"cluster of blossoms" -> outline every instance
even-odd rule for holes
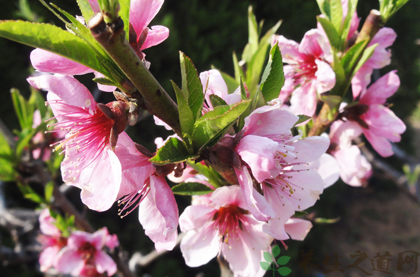
[[[382,28],[371,41],[371,45],[378,44],[372,56],[355,74],[352,80],[353,102],[342,104],[336,121],[332,124],[328,135],[308,136],[294,129],[300,115],[315,116],[320,96],[333,89],[337,81],[332,65],[332,48],[322,27],[317,29],[308,31],[300,44],[277,35],[273,36],[273,46],[278,45],[284,61],[285,84],[278,98],[253,110],[244,120],[243,129],[230,132],[209,148],[205,156],[201,156],[202,166],[227,169],[219,172],[226,180],[223,186],[218,186],[183,162],[167,165],[155,165],[149,159],[154,156],[142,146],[135,143],[124,131],[129,120],[130,104],[121,100],[105,104],[97,103],[87,88],[76,80],[72,75],[91,73],[100,74],[78,63],[40,49],[34,50],[31,55],[32,64],[38,71],[49,73],[27,79],[33,87],[47,91],[47,101],[57,122],[51,125],[58,131],[66,132],[65,138],[52,145],[54,151],[61,151],[65,156],[61,166],[62,177],[66,184],[81,188],[81,201],[92,210],[107,211],[117,201],[122,218],[139,206],[139,220],[157,250],[171,250],[176,246],[178,222],[182,232],[187,233],[180,245],[187,265],[194,267],[204,264],[217,255],[223,256],[236,276],[262,276],[265,272],[260,266],[264,251],[268,251],[274,240],[303,240],[312,227],[312,222],[293,216],[298,212],[313,206],[325,188],[336,182],[339,176],[347,185],[358,186],[364,184],[371,174],[371,166],[352,140],[363,134],[377,152],[384,157],[392,155],[391,142],[398,142],[406,127],[385,104],[386,99],[395,93],[399,86],[398,76],[392,71],[368,86],[373,69],[379,69],[390,63],[390,53],[386,49],[395,40],[395,33],[390,28]],[[106,272],[109,276],[116,272],[115,262],[102,250],[105,245],[112,250],[119,242],[104,229],[92,234],[75,231],[67,238],[62,237],[60,232],[52,223],[53,219],[44,212],[41,216],[41,229],[47,239],[40,260],[42,272],[52,266],[62,273],[70,273],[74,276],[92,276]],[[146,27],[162,6],[163,0],[132,0],[130,10],[130,46],[148,68],[143,50],[160,43],[168,37],[168,28],[161,26]],[[215,110],[210,97],[215,95],[229,105],[242,102],[241,87],[229,94],[227,85],[219,71],[211,70],[200,74],[205,101],[200,112],[204,115]],[[192,203],[180,216],[174,195],[166,180],[166,175],[174,182],[191,182],[205,184],[213,193],[193,197]],[[357,34],[359,18],[354,13],[348,38],[349,43]],[[100,12],[97,1],[90,0],[93,12]],[[99,90],[114,91],[115,87],[99,85]],[[347,7],[347,1],[343,1],[343,8]],[[158,124],[165,123],[156,118]]]
[[[116,273],[117,267],[113,259],[103,250],[106,248],[112,250],[120,244],[116,235],[110,235],[106,227],[99,230],[92,234],[80,231],[74,231],[67,237],[63,236],[63,233],[57,228],[55,219],[50,214],[49,209],[44,209],[41,213],[39,219],[41,234],[39,239],[44,248],[40,255],[39,260],[42,272],[45,272],[51,268],[55,268],[58,272],[75,276],[91,277],[96,276],[102,276],[105,272],[109,277]]]

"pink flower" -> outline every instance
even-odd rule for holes
[[[43,235],[39,237],[44,249],[41,253],[39,258],[40,268],[42,272],[46,272],[50,267],[56,267],[57,259],[57,255],[62,248],[67,245],[67,238],[62,237],[59,229],[54,225],[56,219],[52,218],[48,209],[44,209],[41,213],[39,218],[40,228]]]
[[[349,108],[345,110],[344,115],[348,120],[356,121],[366,138],[371,144],[372,146],[381,156],[386,157],[393,155],[392,146],[390,142],[399,142],[401,138],[401,134],[405,131],[406,127],[404,123],[388,108],[384,106],[386,99],[394,94],[397,90],[400,84],[399,78],[393,70],[379,79],[368,88],[362,91],[358,105]]]
[[[171,250],[176,246],[178,219],[179,216],[178,208],[173,194],[164,177],[157,174],[154,166],[149,162],[149,158],[141,153],[139,151],[126,133],[121,133],[118,142],[115,152],[121,163],[123,170],[123,180],[118,194],[120,210],[120,214],[124,216],[132,211],[139,205],[139,220],[145,230],[146,235],[155,243],[155,248],[159,251],[164,249]]]
[[[340,168],[338,163],[335,158],[330,155],[325,153],[321,155],[319,159],[309,163],[308,169],[309,168],[316,170],[323,180],[324,182],[324,189],[329,187],[335,183],[339,178],[340,174]],[[330,142],[333,143],[333,141]]]
[[[142,50],[146,49],[159,44],[165,40],[169,35],[169,29],[163,26],[152,26],[150,30],[147,26],[155,16],[160,9],[164,1],[162,0],[132,0],[130,7],[130,44],[142,61],[145,56]],[[47,51],[40,49],[34,49],[30,56],[31,62],[34,68],[39,71],[44,72],[72,75],[81,75],[89,73],[94,73],[96,78],[104,77],[102,74],[76,62]],[[117,87],[98,84],[98,89],[109,92],[114,91]],[[99,6],[97,0],[88,0],[94,12],[100,12]],[[145,61],[146,66],[149,65]]]
[[[307,163],[317,160],[328,148],[330,139],[323,137],[308,137],[300,140],[300,136],[293,137],[291,129],[297,121],[298,117],[280,108],[281,104],[277,103],[272,106],[265,106],[257,109],[246,118],[242,138],[235,149],[242,161],[240,168],[234,167],[250,211],[258,220],[269,220],[269,224],[263,229],[276,239],[287,239],[288,237],[284,230],[284,223],[297,211],[301,211],[313,205],[322,193],[324,186],[324,182],[320,176],[315,170],[311,170]],[[255,188],[263,192],[263,197]]]
[[[62,130],[69,131],[65,139],[55,144],[54,150],[64,149],[65,158],[61,165],[63,180],[68,184],[73,185],[82,189],[81,196],[82,200],[89,208],[99,211],[108,210],[116,200],[122,180],[122,169],[121,164],[113,149],[120,133],[125,129],[127,119],[124,112],[125,107],[123,102],[114,102],[107,105],[97,104],[88,90],[73,77],[61,75],[43,75],[41,76],[28,78],[28,82],[33,86],[48,91],[47,99],[58,122],[54,124],[56,130]]]
[[[356,145],[352,145],[352,140],[360,135],[362,131],[359,125],[353,121],[335,121],[332,125],[330,131],[331,146],[329,150],[330,154],[334,156],[340,168],[340,178],[347,184],[353,186],[361,186],[365,184],[372,174],[372,167],[365,157],[361,154],[360,150]]]
[[[303,241],[306,236],[312,227],[312,223],[310,221],[298,218],[291,218],[286,222],[285,226],[285,230],[290,236],[293,240],[298,240]]]
[[[74,231],[69,237],[67,246],[61,250],[57,258],[57,262],[56,266],[57,270],[63,273],[69,273],[73,276],[81,276],[81,273],[85,270],[86,265],[95,266],[98,273],[104,274],[106,271],[109,277],[116,273],[117,267],[114,261],[107,253],[103,251],[108,234],[107,228],[103,228],[91,234],[80,231]]]
[[[263,252],[268,250],[273,238],[261,231],[263,223],[256,220],[247,210],[248,207],[238,186],[228,186],[226,187],[218,188],[212,195],[208,204],[195,205],[187,207],[180,217],[180,226],[182,231],[187,233],[180,245],[182,253],[187,265],[191,267],[196,267],[205,264],[217,255],[220,254],[226,259],[235,276],[262,276],[266,272],[261,268],[260,263],[263,259]]]
[[[384,67],[390,64],[391,60],[391,52],[385,49],[392,45],[396,38],[396,34],[393,29],[384,27],[380,29],[369,44],[368,47],[373,45],[378,44],[375,49],[372,56],[363,65],[355,74],[351,82],[352,83],[353,99],[357,98],[360,94],[364,92],[370,82],[371,76],[373,69],[379,69]]]
[[[304,114],[310,116],[314,114],[317,102],[317,94],[331,90],[335,84],[335,74],[330,65],[332,58],[330,51],[330,47],[327,41],[320,31],[314,29],[307,32],[301,42],[300,45],[296,42],[277,35],[273,37],[272,45],[278,43],[284,62],[289,64],[284,67],[284,71],[286,80],[279,97],[282,100],[286,100],[292,93],[290,111],[295,114]]]

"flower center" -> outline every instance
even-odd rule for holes
[[[95,246],[88,242],[84,242],[78,249],[78,252],[81,256],[83,260],[88,260],[94,258],[94,253],[95,255],[96,250]]]
[[[238,232],[238,228],[242,228],[242,217],[249,212],[235,205],[230,205],[226,207],[221,207],[214,215],[213,219],[215,228],[219,229],[219,234],[221,241],[228,244],[229,240],[236,238]]]
[[[315,61],[317,57],[310,55],[306,55],[306,57],[304,61],[294,66],[294,74],[293,78],[296,85],[301,84],[302,84],[315,78],[315,75],[318,69]]]

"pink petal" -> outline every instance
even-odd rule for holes
[[[365,64],[357,71],[351,81],[352,87],[353,99],[356,99],[359,95],[365,91],[367,87],[371,80],[371,75],[373,71],[373,68],[368,66]]]
[[[330,140],[326,137],[318,136],[311,137],[307,137],[299,140],[292,145],[296,148],[294,151],[296,155],[294,162],[299,163],[305,163],[313,161],[319,159],[327,150],[330,144]]]
[[[42,72],[55,73],[69,75],[81,75],[93,72],[93,70],[88,67],[54,53],[41,49],[36,49],[31,52],[30,57],[32,65],[35,69]]]
[[[341,149],[335,152],[334,156],[339,164],[340,168],[340,176],[343,181],[347,184],[353,186],[362,186],[364,180],[370,176],[371,169],[371,165],[367,161],[365,157],[361,155],[359,148],[354,145],[349,148],[345,149]]]
[[[50,215],[49,209],[43,209],[39,217],[40,229],[43,234],[54,237],[59,237],[61,234],[60,230],[55,226],[57,225],[54,224],[56,220]]]
[[[296,86],[294,78],[294,70],[292,66],[286,65],[283,68],[284,73],[285,77],[285,83],[280,92],[279,99],[284,102],[286,102],[294,90]]]
[[[146,235],[155,243],[155,247],[158,252],[164,249],[168,250],[172,250],[176,244],[178,220],[179,215],[178,212],[178,208],[173,193],[163,177],[157,177],[153,175],[150,178],[150,193],[144,198],[140,204],[139,220],[145,230]]]
[[[291,105],[289,110],[294,114],[299,115],[306,115],[312,117],[315,112],[316,108],[317,100],[317,94],[314,82],[309,82],[297,88],[293,93],[290,101]]]
[[[330,135],[331,142],[338,144],[341,149],[350,147],[352,143],[352,140],[362,134],[363,130],[363,128],[357,123],[353,121],[348,121],[344,122],[339,120],[334,122],[331,126],[330,131]]]
[[[65,247],[59,252],[56,263],[56,268],[59,272],[64,273],[71,273],[75,275],[73,276],[78,276],[83,267],[85,263],[82,259],[81,255],[76,251],[68,249],[69,248]]]
[[[246,167],[244,167],[240,170],[235,169],[236,174],[246,202],[248,205],[247,210],[249,210],[258,220],[265,221],[276,215],[273,210],[265,199],[261,194],[257,192],[253,186],[253,181]]]
[[[191,267],[197,267],[203,265],[207,263],[218,254],[219,250],[219,245],[218,230],[212,227],[212,225],[208,225],[207,227],[199,231],[201,232],[190,231],[185,235],[181,242],[180,247],[183,256],[187,265]]]
[[[223,99],[228,95],[228,89],[226,84],[221,74],[218,70],[213,69],[211,70],[200,73],[200,78],[203,89],[203,90],[207,104],[212,108],[212,106],[210,100],[210,95],[214,95],[218,96]]]
[[[74,78],[70,76],[60,75],[43,75],[36,77],[30,77],[26,80],[30,83],[30,85],[36,88],[45,90],[52,93],[56,95],[55,99],[59,98],[69,105],[84,108],[88,108],[92,110],[96,110],[96,103],[89,90],[82,84]],[[58,115],[53,108],[53,111],[56,117]]]
[[[68,240],[68,248],[72,250],[76,250],[81,247],[87,242],[91,242],[90,241],[92,235],[89,233],[84,232],[80,231],[73,231],[71,235]]]
[[[191,206],[188,206],[180,216],[179,221],[180,228],[182,232],[186,232],[192,230],[197,231],[201,229],[205,224],[212,221],[214,214],[216,210],[212,207],[205,205],[195,205]],[[222,203],[230,203],[228,200]]]
[[[312,29],[305,33],[305,34],[299,46],[299,49],[300,53],[305,53],[303,54],[314,56],[318,58],[324,58],[322,59],[330,60],[330,47],[328,43],[322,35],[317,29]]]
[[[338,163],[335,158],[328,154],[323,154],[318,160],[311,162],[308,168],[316,170],[319,175],[320,175],[324,182],[324,189],[332,185],[339,179],[340,173],[340,168]]]
[[[104,211],[109,209],[116,200],[120,187],[122,179],[122,170],[121,165],[117,157],[113,151],[109,149],[106,149],[88,166],[81,171],[77,185],[82,189],[81,196],[82,202],[90,208],[90,209],[98,211]]]
[[[310,230],[312,228],[312,224],[310,221],[297,218],[292,218],[286,223],[285,227],[286,231],[290,236],[292,239],[297,240],[303,241],[307,234]]]
[[[277,42],[282,55],[283,61],[284,62],[290,64],[295,64],[299,62],[301,62],[305,59],[304,55],[300,53],[299,49],[299,45],[296,41],[286,39],[284,36],[278,35],[274,35],[273,38],[272,43],[272,47]]]
[[[286,135],[290,134],[290,130],[294,125],[298,119],[298,117],[288,111],[281,109],[281,103],[277,103],[272,106],[263,106],[255,110],[247,117],[245,119],[244,129],[246,129],[245,135],[265,136],[268,137],[271,135],[275,136]]]
[[[392,149],[392,146],[389,140],[374,133],[369,131],[365,131],[364,134],[366,138],[375,150],[383,157],[388,157],[393,155],[394,153]]]
[[[155,170],[153,166],[149,161],[149,159],[141,154],[136,148],[134,143],[128,135],[123,131],[118,137],[117,146],[116,144],[115,153],[119,160],[121,164],[122,170],[122,180],[119,193],[117,199],[132,192],[141,190],[149,177],[153,174]]]
[[[50,267],[55,267],[56,262],[57,258],[57,255],[60,250],[60,248],[55,246],[53,247],[48,247],[43,250],[40,254],[39,259],[40,266],[40,270],[43,272],[47,271]]]
[[[107,272],[108,276],[111,276],[115,274],[117,270],[117,268],[116,264],[112,258],[104,252],[102,251],[96,251],[95,256],[95,263],[98,273],[102,273]]]
[[[164,0],[132,0],[130,6],[130,11],[129,20],[131,24],[132,24],[137,35],[137,39],[139,38],[144,28],[146,28],[154,17],[155,17],[158,12],[163,4]]]
[[[397,36],[394,30],[390,28],[384,27],[380,29],[369,44],[369,45],[373,45],[377,43],[379,44],[378,47],[382,48],[386,48],[391,46],[394,42]]]
[[[154,25],[156,26],[152,26],[148,33],[148,34],[145,41],[140,50],[148,49],[149,48],[157,45],[161,43],[168,38],[169,34],[169,30],[166,26]]]
[[[384,104],[387,98],[393,95],[398,89],[400,85],[400,80],[395,70],[383,76],[370,86],[361,96],[359,103],[362,104]]]
[[[279,174],[279,170],[276,164],[275,157],[278,149],[278,143],[277,143],[270,139],[262,136],[246,135],[248,136],[243,137],[240,142],[236,148],[236,152],[241,156],[241,159],[247,163],[251,169],[253,175],[258,182],[262,182],[266,179],[273,178]]]
[[[316,80],[316,88],[318,93],[322,93],[331,90],[335,85],[335,74],[333,70],[330,65],[320,60],[315,60],[318,69],[317,70],[315,74]]]
[[[92,234],[91,235],[89,239],[89,241],[96,249],[98,251],[103,250],[101,249],[105,246],[106,238],[107,234],[108,236],[108,231],[106,227],[103,228],[98,230]]]

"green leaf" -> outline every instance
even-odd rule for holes
[[[277,270],[278,271],[280,275],[285,276],[289,275],[292,271],[290,268],[286,267],[282,267]]]
[[[15,170],[11,161],[11,160],[0,156],[0,180],[5,181],[16,181],[16,176],[17,178],[18,174]]]
[[[373,54],[375,49],[378,45],[379,44],[374,44],[365,49],[365,50],[354,71],[355,74],[363,65],[367,60],[371,58]]]
[[[222,98],[214,94],[213,94],[209,96],[210,100],[210,101],[213,107],[221,106],[225,106],[228,105]]]
[[[103,85],[114,86],[118,86],[118,84],[117,84],[113,81],[107,78],[93,78],[92,80],[98,83]]]
[[[233,61],[235,77],[236,82],[239,84],[241,83],[241,79],[244,75],[244,73],[241,67],[240,66],[236,55],[234,51],[233,54]]]
[[[280,249],[279,245],[274,245],[276,246],[272,247],[272,251],[270,252],[272,252],[272,256],[275,257],[276,257],[281,253],[281,249]]]
[[[155,164],[160,165],[183,162],[189,160],[198,158],[198,155],[190,155],[184,143],[176,138],[171,138],[159,149],[158,149],[154,157],[148,160]]]
[[[327,17],[326,18],[330,19],[331,17],[330,5],[330,1],[328,0],[316,0],[320,10],[322,14],[323,14]]]
[[[317,18],[318,21],[321,25],[326,34],[331,45],[335,50],[339,50],[340,48],[340,37],[338,33],[333,24],[326,19],[319,16]]]
[[[343,21],[343,12],[342,7],[341,0],[330,0],[331,16],[331,21],[337,32],[340,33],[342,21]]]
[[[287,256],[282,256],[277,259],[277,264],[279,265],[283,265],[287,264],[290,260],[291,257]]]
[[[248,106],[250,102],[249,100],[243,100],[239,102],[228,106],[221,106],[215,107],[213,111],[208,112],[195,123],[192,138],[193,138],[194,148],[199,150],[209,145],[212,140],[226,130],[229,125],[235,122],[240,115],[245,111]]]
[[[174,194],[183,195],[203,195],[208,194],[213,192],[213,190],[207,186],[203,184],[194,182],[190,182],[186,183],[182,183],[173,187],[172,186],[172,191]]]
[[[201,112],[204,99],[203,91],[201,82],[196,69],[190,58],[183,53],[181,51],[180,54],[181,72],[182,78],[182,91],[186,99],[188,99],[188,104],[192,112],[193,117],[194,121],[201,116]]]
[[[281,53],[279,49],[277,42],[272,48],[270,52],[270,58],[262,78],[260,89],[265,101],[268,102],[278,97],[282,88],[284,84],[285,80],[283,69],[283,65]]]
[[[13,103],[15,110],[17,116],[22,130],[25,129],[31,129],[33,124],[33,117],[34,109],[33,105],[30,105],[20,93],[18,89],[14,88],[11,89],[11,94]]]
[[[0,36],[29,46],[46,50],[77,62],[93,69],[107,76],[109,74],[107,70],[97,58],[95,51],[83,40],[77,36],[53,25],[18,21],[2,21],[0,24]]]
[[[50,203],[51,202],[52,194],[53,196],[54,185],[52,181],[48,182],[45,186],[45,192],[44,190],[45,198],[46,202]]]
[[[199,174],[204,175],[213,186],[217,188],[226,185],[226,182],[223,177],[212,168],[202,164],[203,163],[187,162],[189,166],[199,173]]]
[[[311,117],[304,115],[298,115],[299,118],[297,122],[296,122],[294,126],[298,125],[310,119],[311,119]]]
[[[44,204],[45,202],[45,200],[34,191],[29,185],[17,183],[20,190],[25,198],[30,200],[36,203],[40,204]]]
[[[270,254],[272,253],[266,252],[263,253],[264,258],[267,262],[271,264],[273,259],[272,255]]]
[[[346,17],[344,21],[342,30],[341,39],[342,41],[346,41],[350,30],[352,18],[356,10],[358,0],[349,0],[348,2],[348,6],[347,10],[348,10]]]
[[[126,39],[129,40],[129,14],[130,10],[131,0],[119,0],[120,7],[119,14],[124,23],[124,30],[126,34]]]
[[[344,88],[342,87],[345,85],[346,77],[344,69],[336,53],[332,53],[334,61],[333,62],[332,67],[334,71],[336,79],[336,83],[332,90],[331,89],[331,94],[343,96],[346,92]]]
[[[352,69],[356,68],[355,67],[355,63],[358,61],[364,50],[369,41],[365,40],[358,43],[352,46],[346,53],[343,58],[341,62],[344,69],[346,75],[350,73]]]
[[[174,89],[176,95],[179,113],[179,117],[181,128],[182,133],[185,134],[192,135],[195,120],[194,117],[187,100],[184,94],[178,86],[171,80],[172,85]]]
[[[31,94],[30,98],[28,102],[35,107],[36,107],[37,110],[39,110],[41,117],[41,119],[45,119],[47,114],[47,108],[45,104],[45,100],[44,98],[38,90],[32,87],[31,88]]]
[[[78,5],[83,16],[86,22],[90,22],[89,21],[94,14],[94,13],[90,5],[88,0],[77,0]]]
[[[16,157],[20,158],[22,154],[24,149],[28,146],[33,137],[39,130],[38,129],[40,128],[35,128],[37,129],[29,130],[31,129],[26,129],[19,134],[19,138],[17,143],[16,146]]]
[[[271,263],[264,262],[260,262],[261,267],[263,270],[267,270],[266,271],[271,269]]]
[[[251,57],[257,51],[259,43],[259,33],[258,26],[255,15],[254,16],[252,6],[249,6],[248,11],[248,36],[249,36],[248,40],[249,50],[251,55],[248,55]],[[251,60],[249,60],[244,59],[248,62]]]

